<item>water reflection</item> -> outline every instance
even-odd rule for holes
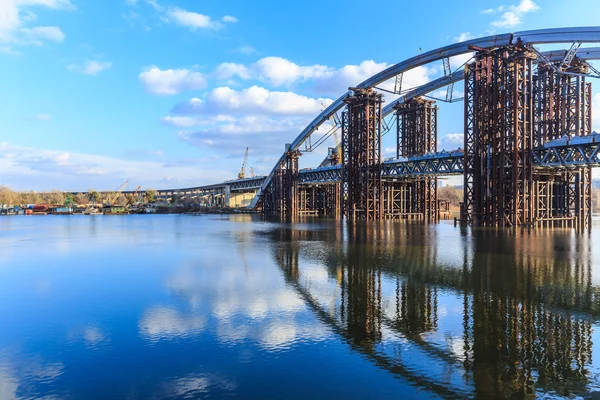
[[[392,398],[401,393],[405,397],[524,397],[532,394],[585,396],[598,389],[598,332],[594,332],[600,313],[597,253],[593,249],[594,238],[567,231],[525,231],[465,230],[444,224],[426,226],[398,223],[362,225],[320,221],[292,225],[265,223],[246,216],[156,216],[88,219],[38,218],[11,219],[10,235],[0,232],[0,258],[9,253],[10,264],[0,266],[0,398],[191,398],[235,396],[265,398],[271,393],[280,398]]]
[[[315,314],[354,349],[382,368],[419,386],[446,397],[478,396],[522,397],[535,394],[584,395],[595,389],[592,361],[592,328],[600,313],[598,289],[592,282],[591,238],[568,231],[532,231],[466,230],[460,235],[445,233],[450,227],[392,224],[383,223],[379,225],[348,224],[332,229],[283,228],[270,233],[273,257],[280,266],[286,280]],[[307,265],[318,263],[327,271],[327,278],[316,276]]]

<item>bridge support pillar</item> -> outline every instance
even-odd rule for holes
[[[265,215],[274,216],[291,219],[298,217],[299,213],[299,205],[300,199],[298,181],[298,159],[301,154],[299,150],[287,150],[286,157],[277,167],[272,178],[272,183],[267,191],[263,195],[263,212]]]
[[[591,131],[591,86],[583,76],[565,74],[560,68],[539,64],[535,76],[533,69],[534,53],[520,42],[515,45],[478,53],[475,61],[465,68],[465,188],[462,220],[469,224],[489,226],[515,226],[526,225],[588,229],[591,221],[591,168],[562,165],[533,169],[532,149],[541,147],[552,141],[571,139],[576,136],[589,135]],[[565,72],[587,73],[588,66],[575,58]]]
[[[339,183],[321,183],[317,184],[300,185],[299,189],[299,197],[298,216],[325,216],[333,218],[339,217],[340,211],[340,206]]]
[[[284,193],[283,216],[289,219],[294,219],[298,217],[299,201],[298,177],[299,167],[298,162],[301,155],[300,150],[291,151],[291,150],[286,153],[286,156],[284,174]]]
[[[341,201],[343,214],[348,219],[377,220],[384,218],[383,199],[383,184],[381,176],[381,112],[383,100],[382,95],[371,89],[363,89],[349,88],[355,92],[346,99],[347,108],[342,114],[342,197]]]
[[[476,60],[465,68],[465,159],[463,216],[466,223],[487,226],[518,226],[532,223],[534,219],[533,172],[531,153],[533,142],[533,61],[537,56],[521,44],[476,54]]]
[[[417,97],[397,106],[396,110],[397,126],[397,158],[406,157],[420,156],[437,152],[437,114],[438,108],[433,101]],[[395,209],[394,205],[399,203],[392,201],[388,202],[387,218],[397,218],[398,216],[432,222],[438,220],[437,177],[414,177],[405,179],[401,184],[399,190],[404,193],[402,208]],[[393,197],[397,197],[398,193],[393,184],[385,184]]]

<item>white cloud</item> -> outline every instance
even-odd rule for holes
[[[0,0],[0,42],[22,45],[32,44],[41,45],[43,40],[58,42],[63,42],[65,35],[58,27],[50,26],[44,26],[24,27],[23,24],[32,22],[36,20],[36,15],[28,9],[35,6],[44,7],[59,10],[71,10],[75,8],[69,0]]]
[[[155,66],[153,66],[140,73],[139,78],[146,91],[156,94],[167,95],[173,95],[188,90],[199,90],[206,87],[206,79],[201,73],[185,69],[174,69],[162,70]]]
[[[244,45],[239,47],[235,50],[239,53],[247,55],[255,54],[256,53],[256,49],[253,47],[249,45]]]
[[[169,7],[164,13],[163,20],[174,23],[180,26],[188,28],[193,31],[199,29],[218,30],[224,27],[224,23],[234,23],[238,22],[237,18],[228,15],[223,17],[220,21],[214,19],[210,16],[190,11],[177,7]],[[155,2],[151,3],[156,10],[160,11],[164,11],[164,8],[160,6]]]
[[[289,86],[298,82],[311,81],[317,93],[337,96],[348,90],[348,87],[355,86],[389,66],[387,63],[378,63],[372,60],[366,60],[357,65],[347,65],[338,69],[318,64],[307,66],[300,66],[287,59],[276,57],[266,57],[248,66],[235,63],[222,63],[215,70],[215,78],[222,80],[227,80],[233,78],[238,78],[244,80],[257,80],[277,87],[282,86]],[[405,88],[412,88],[423,84],[429,81],[432,71],[427,68],[421,66],[406,72],[403,78],[403,84]],[[383,87],[393,89],[393,82],[382,85]]]
[[[501,6],[495,9],[486,9],[481,13],[488,14],[500,14],[499,18],[491,22],[491,26],[502,28],[509,28],[514,27],[522,23],[523,16],[527,13],[539,10],[539,6],[531,0],[521,0],[519,4],[507,6]]]
[[[464,147],[464,135],[461,133],[455,133],[449,134],[441,135],[438,142],[438,151],[444,150],[448,151],[453,150]]]
[[[226,80],[236,76],[242,79],[251,79],[251,74],[247,67],[241,64],[233,63],[221,63],[215,70],[215,74],[217,79]]]
[[[38,45],[42,45],[42,40],[57,42],[63,42],[65,35],[60,28],[52,26],[39,26],[32,28],[22,28],[20,31],[25,39],[34,43]]]
[[[55,184],[60,181],[60,190],[87,190],[90,186],[100,190],[113,188],[115,180],[135,179],[135,183],[144,187],[167,188],[174,185],[193,186],[221,181],[231,178],[231,174],[217,169],[214,164],[215,158],[205,159],[196,158],[182,159],[137,160],[131,156],[123,159],[88,153],[78,153],[13,145],[5,142],[0,142],[0,169],[2,176],[2,183],[16,190],[45,190],[56,189]],[[178,181],[173,183],[171,177],[178,177]]]
[[[455,37],[455,42],[463,42],[474,38],[474,36],[470,33],[472,32],[463,32],[458,35],[460,36]]]
[[[179,25],[182,26],[191,28],[193,30],[202,28],[205,29],[218,29],[222,26],[218,23],[220,22],[215,21],[209,16],[193,12],[190,12],[180,8],[172,8],[167,11],[166,15],[167,19],[173,21]]]
[[[102,62],[94,60],[88,60],[82,65],[74,64],[70,64],[66,67],[69,71],[82,74],[89,75],[96,75],[102,71],[108,69],[112,67],[112,62],[106,61],[108,62]]]
[[[204,115],[200,117],[178,116],[167,116],[160,119],[162,124],[178,128],[189,128],[195,126],[199,126],[203,125],[208,126],[212,124],[218,123],[231,122],[235,122],[236,118],[229,115],[224,115],[219,114],[212,116],[206,116]]]
[[[315,79],[315,87],[318,93],[324,93],[333,94],[337,96],[347,91],[349,87],[355,86],[372,76],[390,66],[386,63],[378,63],[372,60],[366,60],[357,65],[347,65],[338,69],[332,69]],[[421,78],[415,78],[427,69],[424,67],[418,67],[405,73],[403,81],[406,87],[412,87]]]
[[[165,124],[180,128],[188,128],[196,125],[198,121],[194,118],[182,116],[167,116],[162,118],[161,117],[161,122]]]
[[[237,23],[238,21],[238,19],[236,17],[227,15],[222,18],[222,20],[223,22],[228,23]]]
[[[320,65],[306,66],[300,66],[286,59],[279,57],[265,57],[248,67],[241,64],[227,63],[223,63],[217,67],[217,75],[219,79],[228,79],[237,76],[242,79],[256,79],[270,83],[275,86],[279,86],[293,83],[300,80],[304,80],[321,76],[326,72],[333,69]]]
[[[146,3],[152,7],[155,11],[162,12],[164,9],[164,7],[160,6],[156,0],[146,0]]]
[[[47,121],[51,119],[51,116],[48,114],[39,114],[35,116],[35,119],[42,121]]]
[[[230,152],[237,149],[242,149],[251,144],[253,150],[265,153],[279,154],[283,149],[283,144],[292,140],[308,123],[309,118],[278,118],[261,115],[242,116],[228,121],[219,122],[215,121],[209,124],[205,124],[199,129],[195,131],[180,131],[178,135],[180,139],[198,147],[208,147],[217,149],[223,152]]]
[[[317,115],[323,108],[323,104],[327,107],[333,100],[324,98],[311,98],[291,92],[270,91],[258,86],[253,86],[239,91],[226,87],[215,88],[209,92],[205,101],[195,98],[175,106],[172,112],[178,115],[227,113],[240,114],[255,114],[278,115]]]

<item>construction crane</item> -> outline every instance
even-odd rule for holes
[[[137,196],[139,191],[141,188],[141,186],[138,186],[135,190],[133,194],[129,196],[127,196],[127,201],[126,205],[129,206],[135,202],[136,200],[136,196]]]
[[[128,184],[130,182],[126,181],[111,195],[109,195],[109,196],[106,203],[105,204],[109,206],[113,204],[116,200],[120,194]]]
[[[249,148],[247,146],[245,153],[243,164],[241,168],[240,172],[238,175],[238,179],[245,179],[246,175],[246,167],[248,155]]]

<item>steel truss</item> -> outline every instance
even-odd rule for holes
[[[326,216],[336,218],[340,216],[340,182],[334,182],[336,183],[301,185],[299,187],[299,201],[298,214],[301,216]]]
[[[382,95],[371,89],[354,89],[353,95],[348,97],[345,101],[347,105],[342,115],[342,168],[343,174],[341,199],[343,215],[349,219],[377,220],[383,218],[383,186],[381,176],[381,123]]]
[[[266,177],[262,176],[258,177],[228,182],[224,182],[229,185],[230,185],[231,191],[241,191],[251,189],[255,189],[260,188],[262,183]]]
[[[283,162],[280,162],[278,167],[275,172],[272,184],[264,193],[262,202],[263,212],[265,215],[276,216],[283,218],[293,219],[298,217],[299,192],[298,185],[299,181],[298,177],[299,171],[298,164],[298,160],[301,155],[300,150],[290,150],[286,152],[286,157]]]
[[[535,78],[534,76],[535,94],[535,125],[534,146],[541,146],[550,141],[567,137],[591,135],[591,83],[586,82],[585,76],[579,75],[575,76],[557,73],[556,69],[546,64],[539,64]],[[589,65],[576,58],[570,62],[569,72],[584,74],[589,72]]]
[[[442,168],[450,171],[455,168],[457,163],[449,164],[440,159],[428,158],[423,158],[426,154],[435,154],[437,150],[437,107],[433,101],[417,97],[395,107],[397,122],[397,157],[422,157],[405,164],[384,165],[385,172],[407,175],[408,169],[412,170],[412,179],[386,182],[386,213],[388,218],[416,218],[428,221],[434,221],[438,219],[437,185],[437,178],[427,171],[438,171]],[[399,196],[405,196],[399,202]]]
[[[480,52],[476,56],[476,60],[465,69],[465,158],[463,220],[468,224],[491,226],[516,226],[532,222],[532,164],[531,159],[533,115],[533,62],[536,56],[521,44]]]
[[[489,226],[517,226],[524,225],[567,226],[585,229],[590,226],[591,214],[588,210],[591,200],[589,165],[597,164],[598,146],[593,143],[572,143],[583,136],[590,140],[591,126],[591,87],[582,76],[562,74],[559,69],[540,64],[535,75],[533,68],[534,52],[521,43],[515,45],[478,53],[475,61],[465,69],[465,187],[462,220],[469,224]],[[570,70],[583,73],[586,66],[575,59],[570,62]]]

